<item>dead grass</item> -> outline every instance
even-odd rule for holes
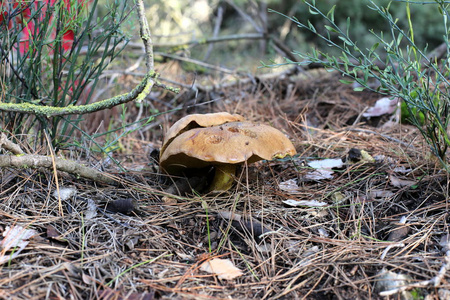
[[[174,108],[183,108],[160,117],[155,121],[165,127],[187,113],[198,112],[227,111],[244,115],[249,120],[269,123],[287,133],[293,140],[299,155],[291,160],[259,163],[242,169],[236,187],[228,193],[217,195],[195,195],[162,201],[165,185],[157,173],[157,165],[148,158],[148,147],[158,148],[161,141],[161,128],[155,125],[122,140],[122,151],[116,155],[131,172],[118,174],[114,165],[72,152],[65,155],[105,168],[119,178],[119,186],[102,185],[60,174],[58,187],[74,187],[77,191],[76,195],[63,202],[63,216],[58,209],[58,200],[53,195],[56,188],[54,175],[49,171],[26,169],[1,169],[0,202],[1,232],[8,226],[19,225],[37,230],[39,234],[17,258],[0,267],[0,299],[328,299],[382,299],[375,287],[382,268],[410,276],[412,284],[435,277],[444,263],[444,255],[438,240],[449,232],[448,175],[441,171],[428,155],[428,151],[416,129],[406,125],[395,125],[380,130],[386,119],[364,120],[358,115],[378,97],[368,93],[354,93],[349,86],[341,85],[335,73],[318,73],[311,78],[288,76],[257,81],[200,94],[194,99],[191,91],[183,91],[180,97],[155,92],[160,102],[153,102],[153,108],[162,111]],[[336,171],[333,179],[314,182],[303,180],[309,169],[303,164],[313,159],[344,157],[353,147],[380,157],[375,163],[351,165]],[[229,281],[221,280],[199,270],[200,263],[212,257],[230,258],[237,267],[244,271],[244,276]],[[135,200],[139,206],[128,214],[104,212],[109,202]],[[281,202],[288,199],[325,201],[329,204],[325,208],[291,207]],[[438,300],[438,289],[450,289],[449,276],[445,275],[439,286],[420,289],[421,295]],[[392,231],[406,226],[397,224],[403,216],[407,217],[406,225],[410,229],[397,240],[388,239]],[[290,179],[296,179],[300,188],[296,193],[280,190],[279,183]],[[230,212],[243,216],[244,224],[220,217],[219,212]],[[416,182],[414,186],[393,186],[389,176]],[[205,105],[191,106],[211,99],[220,99]],[[399,166],[411,170],[404,173],[396,171]],[[90,203],[99,208],[92,210]]]

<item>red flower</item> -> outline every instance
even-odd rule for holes
[[[74,39],[74,33],[72,30],[68,30],[63,34],[62,43],[64,51],[69,51],[72,47],[72,46]]]
[[[36,0],[30,4],[31,3],[20,0],[16,0],[12,3],[7,0],[0,0],[0,26],[5,26],[1,23],[8,21],[7,26],[9,30],[13,29],[21,32],[20,39],[18,47],[21,54],[27,53],[30,47],[30,43],[39,32],[39,26],[35,26],[35,24],[39,24],[43,22],[49,9],[54,7],[56,3],[60,2],[68,10],[68,15],[72,16],[71,20],[75,19],[77,14],[77,6],[73,7],[70,0],[44,0],[40,1]],[[62,40],[62,47],[65,52],[69,51],[72,47],[75,35],[73,30],[68,26],[63,29]],[[53,43],[56,38],[56,28],[53,28],[50,37],[49,45],[52,48]],[[80,5],[83,7],[91,0],[77,0]],[[53,16],[49,16],[49,22],[52,22]],[[12,18],[8,17],[12,14],[16,15]],[[32,14],[38,14],[32,18],[34,19],[31,19]],[[53,54],[53,48],[49,51]]]

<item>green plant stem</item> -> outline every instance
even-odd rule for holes
[[[107,283],[106,284],[107,286],[111,286],[113,282],[117,281],[120,277],[137,267],[150,263],[154,262],[161,258],[165,257],[169,257],[173,255],[171,254],[164,253],[154,258],[144,261],[133,266],[127,269],[126,269],[120,273]]]

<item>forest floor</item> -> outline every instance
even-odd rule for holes
[[[446,246],[449,240],[449,178],[432,156],[416,127],[389,121],[390,115],[366,119],[361,114],[381,96],[368,92],[354,92],[352,86],[339,83],[340,74],[317,69],[302,71],[292,68],[275,75],[260,76],[228,75],[221,81],[205,80],[177,95],[156,89],[152,92],[149,111],[164,112],[151,123],[120,140],[121,148],[113,154],[127,172],[122,171],[108,159],[71,150],[61,151],[65,158],[75,160],[114,176],[117,185],[105,185],[59,172],[57,179],[52,171],[40,169],[1,169],[0,200],[0,231],[6,236],[7,226],[31,230],[34,235],[17,257],[12,258],[16,248],[5,253],[11,257],[2,265],[0,275],[0,299],[424,299],[449,299],[450,288],[448,268],[450,264]],[[170,183],[158,172],[158,152],[165,129],[186,114],[218,112],[241,113],[247,120],[269,124],[285,133],[295,145],[298,155],[288,159],[259,162],[240,169],[233,189],[221,194],[190,194],[186,196],[171,196],[164,192]],[[200,265],[214,258],[229,259],[243,274],[232,279],[222,279],[203,270]],[[311,179],[310,162],[325,159],[342,160],[342,164],[331,170],[328,179]],[[180,65],[172,61],[159,70],[167,78],[174,78]],[[138,81],[127,74],[119,77],[125,89]],[[387,298],[379,293],[402,287],[406,289]],[[367,152],[374,160],[358,160],[359,151]],[[69,191],[67,198],[54,197],[56,189]],[[128,114],[133,115],[137,108],[130,103]],[[189,86],[193,78],[184,78],[184,83]]]

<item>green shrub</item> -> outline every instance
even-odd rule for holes
[[[98,0],[68,0],[26,1],[17,0],[0,3],[0,91],[1,101],[5,103],[32,104],[56,107],[66,107],[89,103],[105,69],[127,44],[127,38],[121,31],[121,24],[131,12],[132,1],[111,1],[107,2],[108,12],[103,18],[96,15]],[[76,129],[89,138],[87,134],[80,130],[79,125],[83,117],[79,115],[48,117],[41,115],[30,115],[14,112],[1,112],[0,127],[17,137],[24,134],[36,136],[36,145],[46,143],[44,132],[48,135],[55,149],[67,146]]]
[[[318,8],[315,1],[303,1],[311,16],[318,17],[324,20],[323,27],[319,29],[308,20],[303,22],[293,17],[284,16],[294,22],[297,26],[314,34],[328,45],[339,51],[339,55],[331,55],[322,50],[312,49],[310,53],[294,52],[303,60],[299,62],[287,61],[288,64],[303,64],[318,63],[327,68],[337,70],[343,75],[352,79],[362,86],[356,90],[369,89],[389,97],[398,97],[404,101],[404,105],[410,122],[418,128],[428,144],[432,152],[439,159],[446,170],[450,171],[446,155],[450,142],[448,130],[450,102],[449,95],[450,83],[448,79],[450,74],[450,62],[448,58],[450,47],[448,43],[449,39],[449,4],[442,0],[437,0],[433,3],[423,1],[421,5],[434,5],[441,18],[441,22],[444,29],[443,42],[447,43],[447,56],[439,61],[427,58],[426,47],[422,48],[418,46],[415,40],[415,28],[412,21],[410,4],[418,4],[418,2],[401,2],[405,13],[405,20],[401,22],[390,13],[391,5],[381,6],[369,0],[368,8],[378,14],[386,23],[389,29],[387,34],[373,30],[369,30],[369,34],[377,40],[370,48],[361,48],[357,42],[350,37],[349,29],[352,21],[348,17],[345,25],[336,23],[334,15],[336,6],[325,12]],[[380,82],[380,86],[374,90],[369,86],[368,81],[374,78]],[[344,78],[343,83],[353,83]]]

